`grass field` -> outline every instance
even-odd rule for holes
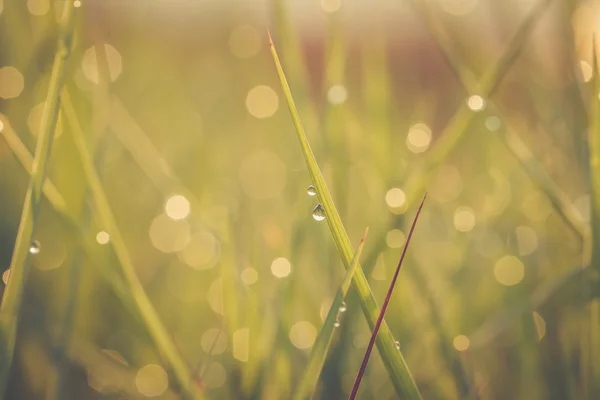
[[[340,399],[350,397],[375,325],[379,331],[358,392],[358,399],[599,399],[600,393],[600,107],[596,32],[600,15],[600,2],[593,0],[261,0],[78,0],[0,0],[0,394],[0,399]],[[422,197],[428,193],[380,327],[377,321]]]

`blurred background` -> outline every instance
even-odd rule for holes
[[[221,0],[80,0],[71,55],[67,63],[65,91],[88,142],[96,168],[140,281],[178,348],[209,399],[284,399],[292,397],[313,343],[345,272],[326,223],[312,218],[317,199],[306,194],[310,180],[270,53],[266,31],[270,29],[311,144],[353,245],[369,225],[362,266],[379,304],[383,301],[419,200],[426,191],[428,196],[386,317],[424,399],[593,399],[600,348],[593,333],[600,324],[589,265],[590,193],[587,141],[589,103],[598,95],[593,89],[593,35],[600,23],[600,2],[568,0]],[[110,280],[121,270],[86,180],[65,113],[59,117],[48,174],[54,201],[43,200],[36,230],[7,399],[180,399],[178,388],[135,311],[121,300]],[[11,258],[56,47],[62,0],[0,0],[0,272],[7,283]],[[320,380],[317,399],[347,398],[371,334],[352,289]],[[361,398],[391,399],[397,396],[377,351],[373,352],[361,389]],[[55,206],[61,200],[78,227],[74,230]],[[82,236],[93,243],[94,257],[81,249]]]

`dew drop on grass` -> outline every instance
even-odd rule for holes
[[[347,306],[345,301],[343,301],[340,306],[339,308],[339,312],[343,312],[342,313],[346,311],[347,310]]]
[[[340,326],[341,325],[339,321],[337,319],[334,323],[334,327],[336,328]]]
[[[29,250],[30,254],[38,254],[40,251],[40,246],[39,242],[34,240],[31,244]]]
[[[396,349],[400,350],[398,349],[400,349],[400,345],[399,341],[395,341],[395,345]]]
[[[307,192],[309,196],[315,196],[317,193],[315,187],[312,185],[311,185],[307,188]]]
[[[325,211],[320,203],[314,209],[312,214],[314,219],[317,221],[321,221],[325,219]]]

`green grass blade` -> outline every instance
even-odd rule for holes
[[[0,345],[2,346],[0,356],[0,396],[4,395],[14,352],[21,302],[29,267],[28,258],[39,209],[46,172],[46,167],[50,156],[60,104],[60,97],[64,81],[66,63],[70,53],[74,24],[75,8],[72,2],[68,2],[64,5],[61,23],[61,34],[58,41],[52,69],[46,102],[42,116],[40,133],[37,141],[31,176],[25,200],[10,266],[11,272],[0,306]]]
[[[293,121],[312,182],[316,189],[318,198],[325,211],[326,220],[339,253],[346,268],[350,269],[354,251],[319,167],[309,144],[293,100],[292,95],[273,43],[269,35],[271,51],[284,93]],[[419,400],[421,396],[401,353],[395,346],[395,341],[387,325],[384,320],[381,329],[381,333],[376,340],[381,357],[399,396]],[[358,268],[354,276],[354,286],[357,291],[366,318],[371,330],[375,327],[379,311],[375,300],[362,269]]]
[[[88,151],[84,134],[80,126],[73,106],[69,98],[68,92],[64,91],[63,96],[63,104],[64,114],[71,127],[71,132],[81,158],[82,168],[90,190],[90,194],[95,204],[100,220],[111,237],[110,243],[121,266],[125,282],[142,319],[161,356],[166,360],[173,371],[174,375],[186,397],[197,399],[203,398],[202,393],[193,381],[186,364],[179,353],[168,332],[156,312],[141,283],[138,278],[129,253],[112,212],[104,190],[95,170],[92,158]]]
[[[343,282],[338,290],[320,331],[311,350],[308,361],[298,387],[293,398],[299,400],[313,397],[318,384],[318,380],[325,362],[335,329],[335,322],[340,311],[340,309],[348,291],[355,273],[359,266],[359,260],[369,228],[367,228],[352,260],[350,268],[346,272]]]
[[[109,266],[108,260],[95,241],[90,238],[87,232],[80,227],[77,217],[73,215],[66,205],[64,198],[50,179],[46,179],[43,188],[43,194],[53,210],[60,218],[67,229],[70,233],[70,237],[82,248],[86,257],[98,271],[103,279],[105,279],[117,296],[127,306],[131,309],[131,297],[125,286],[121,277],[113,270]],[[19,162],[28,173],[32,174],[33,158],[27,148],[8,124],[5,123],[2,133],[9,147]]]
[[[399,261],[393,276],[387,293],[379,314],[375,327],[373,331],[361,365],[354,383],[349,399],[353,400],[357,397],[361,382],[363,377],[378,334],[388,306],[404,260],[421,211],[427,195],[425,194],[420,204],[411,226]]]

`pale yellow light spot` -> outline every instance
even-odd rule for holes
[[[456,230],[463,232],[467,232],[471,231],[474,227],[476,222],[475,214],[473,210],[469,207],[460,207],[455,210],[453,221]]]
[[[207,354],[214,355],[222,354],[227,348],[227,334],[222,329],[214,328],[210,328],[202,335],[201,340],[201,347]]]
[[[137,390],[143,395],[147,397],[152,397],[159,396],[164,393],[168,386],[168,377],[166,372],[161,366],[154,364],[148,364],[141,368],[136,375],[135,382]]]
[[[9,99],[18,97],[24,89],[24,78],[22,74],[15,68],[11,66],[0,68],[0,98]]]
[[[153,220],[149,231],[149,235],[152,243],[155,248],[165,253],[170,253],[180,251],[184,249],[190,239],[190,228],[186,220],[174,220],[170,218],[165,214],[161,214]]]
[[[42,117],[46,103],[47,102],[41,102],[32,108],[29,113],[27,120],[27,125],[30,131],[33,136],[37,137],[40,131],[41,127]],[[57,138],[61,136],[63,131],[62,124],[62,114],[59,114],[58,116],[56,128],[54,136]]]
[[[496,279],[500,284],[507,286],[517,285],[524,277],[524,266],[520,260],[516,257],[507,255],[498,260],[495,264],[493,272]]]
[[[405,234],[400,230],[396,229],[394,229],[387,232],[386,237],[386,244],[391,248],[400,248],[404,245],[406,238]]]
[[[223,299],[222,282],[221,278],[216,278],[210,286],[208,290],[207,297],[208,302],[212,310],[216,313],[222,315],[223,313]]]
[[[282,193],[285,187],[287,179],[287,173],[286,166],[276,154],[265,151],[259,151],[246,157],[241,163],[238,176],[242,189],[247,196],[253,199],[260,200],[279,197]]]
[[[202,270],[212,268],[218,261],[220,257],[219,242],[210,231],[200,231],[193,234],[184,249],[178,253],[179,258],[192,268]]]
[[[481,96],[477,95],[473,95],[468,99],[467,103],[469,108],[474,111],[480,111],[484,109],[485,105],[485,101]]]
[[[261,43],[261,37],[258,31],[254,27],[247,25],[242,25],[233,29],[229,37],[229,46],[231,51],[236,57],[243,58],[249,58],[256,55],[260,51]]]
[[[580,62],[579,60],[579,68],[580,74],[579,78],[584,82],[587,82],[591,80],[593,73],[591,65],[585,61],[581,60]]]
[[[552,210],[552,207],[549,200],[547,198],[542,192],[537,191],[533,191],[528,194],[524,199],[521,207],[524,215],[532,221],[541,222],[545,221],[548,217]]]
[[[453,343],[454,348],[459,351],[464,351],[468,349],[470,346],[470,341],[468,337],[464,335],[459,335],[454,338]]]
[[[207,388],[216,388],[220,387],[224,385],[226,381],[226,371],[224,367],[221,363],[217,362],[211,362],[207,367],[205,371],[204,376],[202,382]]]
[[[279,105],[278,97],[275,91],[271,87],[264,85],[258,85],[250,90],[246,98],[246,106],[250,114],[259,119],[271,117],[277,110]]]
[[[29,12],[33,15],[37,16],[41,16],[47,14],[50,9],[50,1],[48,0],[28,0],[27,5]]]
[[[82,60],[82,69],[84,74],[88,80],[98,85],[100,79],[99,76],[99,68],[96,50],[96,46],[92,46],[85,51]],[[110,80],[114,81],[118,78],[122,71],[122,57],[118,50],[111,45],[107,44],[104,44],[105,57],[108,65],[108,69]]]
[[[285,277],[289,275],[291,271],[291,265],[289,261],[285,258],[277,258],[272,262],[271,267],[271,271],[273,275],[279,278],[281,278]]]
[[[540,341],[542,340],[546,333],[546,325],[545,321],[537,312],[533,312],[533,319],[536,330],[537,336]]]
[[[106,232],[105,231],[101,231],[97,233],[96,237],[96,241],[100,244],[106,244],[108,243],[110,239],[110,235]]]
[[[452,15],[459,16],[463,16],[468,14],[474,9],[477,4],[478,0],[441,0],[441,6],[443,10]]]
[[[168,199],[165,205],[165,211],[167,215],[171,218],[175,220],[182,219],[186,218],[190,212],[190,204],[186,197],[179,195],[174,195]]]
[[[306,321],[299,321],[291,327],[289,334],[290,342],[296,347],[300,349],[306,349],[310,348],[313,344],[315,340],[317,335],[317,331],[315,327],[310,322]]]
[[[321,5],[322,9],[326,12],[331,13],[338,11],[340,9],[342,1],[340,0],[321,0]]]
[[[520,226],[515,229],[519,255],[523,256],[528,255],[534,252],[538,245],[538,238],[535,230],[528,226]]]
[[[342,85],[334,85],[329,89],[327,94],[328,100],[331,104],[337,105],[342,104],[347,100],[348,94],[347,89]]]
[[[406,140],[406,144],[409,150],[414,153],[421,153],[427,150],[431,142],[432,137],[432,133],[430,128],[426,124],[422,123],[417,123],[410,128]]]
[[[247,285],[251,285],[257,282],[258,278],[258,273],[254,268],[248,267],[244,269],[243,269],[240,275],[242,282]]]
[[[406,197],[405,193],[399,188],[391,188],[386,194],[385,199],[388,207],[393,208],[400,208],[405,205]]]
[[[0,132],[2,132],[4,128],[4,124],[3,121],[0,120]]]
[[[9,278],[10,274],[10,269],[8,269],[4,271],[2,275],[2,280],[5,285],[9,284],[8,283]]]
[[[248,328],[241,328],[233,333],[232,340],[232,351],[233,357],[243,362],[248,361],[249,357],[249,348],[250,332]]]
[[[81,6],[81,2],[79,0],[75,0],[77,1],[74,1],[74,6],[75,8],[79,8]]]

